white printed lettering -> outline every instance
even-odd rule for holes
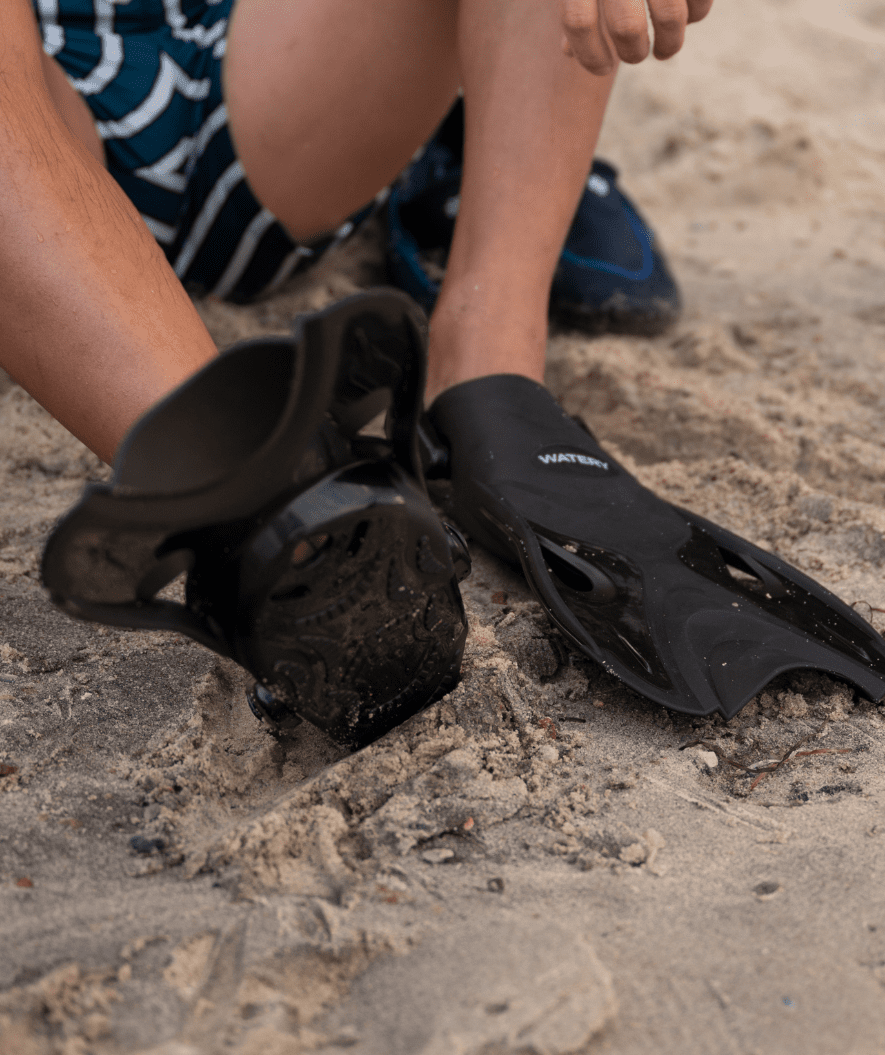
[[[565,463],[568,464],[577,464],[589,467],[595,467],[607,471],[609,467],[608,463],[590,456],[574,453],[561,452],[559,453],[537,454],[537,458],[545,465]]]

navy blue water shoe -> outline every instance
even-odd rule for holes
[[[556,324],[594,334],[608,331],[653,335],[663,331],[677,319],[681,305],[679,291],[654,234],[631,201],[617,186],[617,169],[602,160],[595,160],[552,281],[549,318]],[[459,101],[420,157],[391,192],[387,205],[387,261],[391,281],[410,294],[430,314],[437,298],[459,208],[463,150],[463,106]]]

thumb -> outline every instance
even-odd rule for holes
[[[609,73],[615,68],[616,56],[608,38],[600,10],[599,0],[559,0],[560,14],[565,38],[562,46],[566,54],[573,55],[588,71],[600,75]]]

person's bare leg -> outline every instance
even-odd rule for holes
[[[62,68],[57,61],[45,53],[41,52],[42,67],[45,81],[56,110],[64,121],[75,138],[79,140],[102,166],[106,165],[104,146],[96,128],[92,114],[85,101],[70,84]]]
[[[457,0],[378,0],[358,5],[337,0],[237,0],[228,34],[224,70],[225,94],[233,140],[254,193],[297,240],[306,240],[333,229],[393,180],[441,120],[455,98],[460,82],[456,41]]]
[[[467,116],[466,167],[458,222],[447,276],[431,327],[429,397],[457,381],[505,370],[542,378],[547,327],[547,303],[552,275],[590,164],[613,77],[594,77],[562,53],[558,6],[546,0],[376,0],[355,15],[352,6],[329,0],[239,0],[229,34],[225,72],[227,100],[235,143],[255,193],[299,239],[334,227],[391,181],[444,115],[460,83],[464,85]]]
[[[0,11],[0,235],[0,365],[63,424],[108,462],[124,434],[139,415],[217,353],[214,343],[151,234],[118,185],[71,130],[55,106],[44,78],[39,38],[30,0],[1,0]]]
[[[547,335],[547,313],[551,279],[590,168],[614,76],[595,77],[561,51],[561,26],[556,5],[535,0],[461,0],[459,24],[459,50],[465,96],[465,159],[459,215],[442,290],[431,321],[428,402],[444,389],[460,381],[500,372],[523,374],[543,382]]]

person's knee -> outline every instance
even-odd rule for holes
[[[455,6],[434,0],[416,4],[411,0],[378,0],[360,17],[359,32],[354,32],[352,5],[326,0],[239,0],[228,33],[224,70],[224,88],[233,142],[255,196],[284,224],[296,240],[306,240],[334,229],[393,180],[443,117],[456,95],[460,78],[456,55]]]

